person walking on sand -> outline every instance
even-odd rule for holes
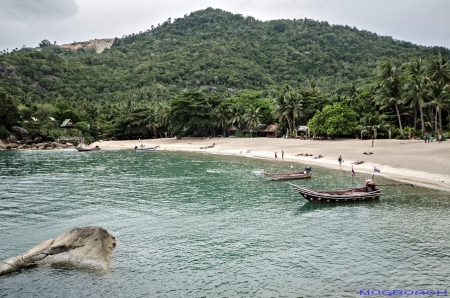
[[[340,166],[342,162],[344,162],[341,155],[340,156],[338,160]]]
[[[284,159],[284,151],[282,149],[282,159]]]
[[[277,159],[277,152],[275,152],[275,159]]]

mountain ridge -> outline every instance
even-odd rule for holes
[[[99,54],[87,47],[69,51],[60,46],[49,45],[39,48],[41,54],[36,53],[36,49],[26,49],[0,56],[0,64],[12,66],[23,82],[0,82],[0,86],[7,89],[12,84],[19,89],[16,93],[35,92],[26,87],[37,81],[49,94],[44,96],[38,93],[37,98],[62,96],[95,100],[106,98],[121,100],[133,98],[137,100],[153,100],[170,99],[188,89],[204,90],[211,85],[218,92],[227,92],[231,90],[259,90],[271,93],[286,83],[297,87],[308,86],[313,79],[324,91],[340,93],[351,84],[366,86],[372,81],[377,64],[383,60],[396,60],[405,62],[417,57],[423,58],[440,53],[449,57],[450,51],[442,47],[425,47],[344,25],[337,25],[306,19],[260,21],[250,16],[246,17],[219,9],[208,8],[187,14],[182,18],[167,21],[143,32],[114,39],[112,45]]]

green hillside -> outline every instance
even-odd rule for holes
[[[327,23],[305,19],[269,21],[265,22],[216,9],[208,8],[173,21],[169,20],[147,31],[116,39],[112,48],[99,54],[93,52],[87,53],[83,50],[75,52],[64,52],[57,47],[51,46],[35,49],[26,49],[0,57],[3,67],[11,67],[21,79],[4,77],[0,84],[14,95],[31,92],[30,85],[37,82],[53,96],[59,95],[86,99],[134,97],[165,97],[179,94],[184,88],[195,89],[208,86],[216,86],[219,92],[230,88],[234,90],[270,90],[286,83],[296,87],[309,85],[309,80],[315,78],[318,87],[325,91],[338,91],[351,82],[357,82],[360,86],[371,82],[378,62],[388,59],[407,61],[419,57],[426,57],[439,52],[448,56],[449,49],[435,47],[431,48],[418,46],[347,26],[332,26]],[[32,92],[42,97],[40,92]]]

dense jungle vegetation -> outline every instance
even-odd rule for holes
[[[174,20],[170,19],[145,31],[115,39],[112,47],[99,54],[92,50],[65,50],[45,39],[36,48],[25,47],[1,51],[0,60],[0,138],[8,138],[12,125],[27,127],[32,137],[39,136],[51,140],[64,136],[83,136],[88,143],[98,139],[115,139],[191,135],[207,135],[224,134],[232,124],[239,129],[238,136],[251,136],[260,124],[277,123],[280,131],[295,135],[295,126],[308,124],[312,132],[317,135],[373,137],[409,137],[426,134],[443,134],[450,129],[450,98],[448,91],[450,80],[449,49],[440,47],[425,47],[351,27],[306,19],[263,21],[218,9],[208,8]],[[64,119],[71,119],[77,123],[76,128],[68,130],[58,128]],[[27,122],[31,117],[38,118],[36,122]]]

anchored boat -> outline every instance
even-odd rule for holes
[[[97,151],[102,150],[97,146],[93,147],[95,148],[90,148],[78,147],[76,148],[78,152],[82,152]]]
[[[311,166],[307,166],[304,171],[289,173],[271,174],[263,170],[261,174],[271,180],[287,180],[300,179],[311,178],[312,176]]]
[[[157,148],[159,148],[159,144],[158,146],[150,147],[146,147],[148,148],[143,147],[139,148],[140,147],[135,146],[134,150],[136,151],[134,152],[145,152],[156,151]]]
[[[296,190],[307,200],[311,202],[324,203],[351,202],[359,201],[378,200],[382,194],[381,189],[377,189],[374,180],[370,179],[365,181],[365,187],[349,189],[345,190],[312,190],[298,186],[294,184],[290,183],[291,186]]]

